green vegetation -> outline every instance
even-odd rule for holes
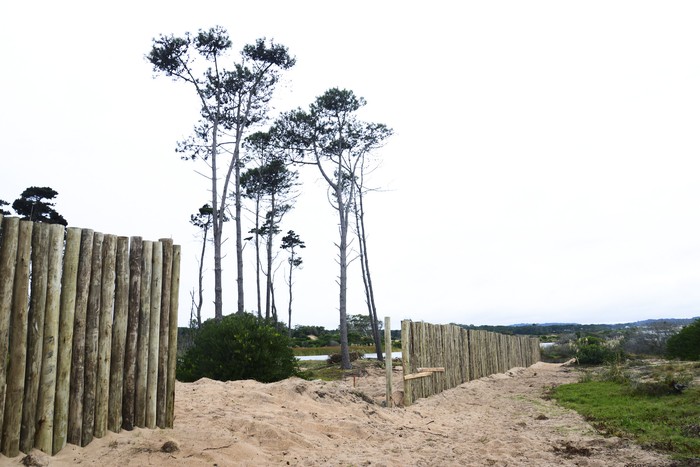
[[[579,383],[558,386],[552,390],[551,396],[564,406],[576,410],[587,419],[602,433],[624,437],[632,437],[643,446],[670,454],[679,459],[694,459],[700,457],[700,387],[690,385],[692,378],[700,376],[700,364],[677,363],[640,365],[640,363],[624,365],[615,364],[585,372]]]
[[[700,318],[692,323],[684,327],[679,333],[672,336],[668,339],[667,346],[668,355],[672,358],[677,358],[685,360],[697,361],[700,360]]]
[[[599,364],[623,361],[625,357],[619,346],[612,343],[607,342],[603,339],[598,337],[590,336],[578,340],[576,344],[576,355],[577,361],[581,364]]]
[[[225,316],[220,320],[211,320],[204,322],[201,328],[194,333],[193,344],[178,361],[177,370],[177,377],[180,381],[191,382],[203,377],[224,381],[246,379],[254,379],[261,382],[271,382],[284,379],[298,373],[297,361],[289,345],[289,338],[265,321],[250,314],[233,314]]]

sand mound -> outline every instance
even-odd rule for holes
[[[467,383],[436,396],[421,400],[409,407],[384,408],[385,381],[383,370],[371,369],[366,374],[339,382],[307,381],[295,378],[267,385],[252,381],[221,382],[205,379],[192,383],[177,383],[174,430],[137,430],[109,435],[82,448],[69,445],[53,459],[35,450],[25,464],[55,466],[93,465],[108,466],[242,466],[277,465],[318,466],[322,465],[425,466],[507,466],[584,466],[669,465],[668,459],[619,438],[600,436],[579,416],[542,397],[548,387],[577,380],[575,372],[563,365],[538,363],[529,368],[515,368],[504,374],[494,375]],[[0,456],[0,465],[22,465],[23,455],[10,460]],[[400,397],[401,373],[398,367],[395,374],[395,397]]]

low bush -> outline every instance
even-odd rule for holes
[[[177,363],[177,379],[186,382],[194,381],[203,377],[224,381],[246,379],[254,379],[261,382],[271,382],[281,380],[297,374],[298,370],[298,363],[289,345],[290,341],[287,336],[278,332],[275,327],[250,314],[233,314],[223,317],[220,321],[209,320],[195,333],[192,346]]]
[[[677,358],[682,360],[695,361],[700,360],[700,318],[692,323],[686,326],[679,332],[668,339],[667,344],[667,353],[670,358]]]

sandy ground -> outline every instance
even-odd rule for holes
[[[382,370],[374,369],[367,374],[340,382],[305,381],[295,378],[265,385],[252,381],[220,382],[204,379],[194,383],[176,383],[175,429],[125,431],[96,440],[84,448],[69,445],[52,458],[37,451],[11,459],[0,456],[0,465],[93,466],[247,466],[270,465],[321,466],[662,466],[671,464],[666,457],[642,449],[627,440],[601,436],[576,413],[562,408],[543,396],[551,386],[577,381],[577,374],[569,366],[540,362],[528,368],[520,368],[467,383],[436,396],[418,401],[409,407],[384,408],[385,378]],[[396,391],[401,389],[401,372],[399,367],[394,374]]]

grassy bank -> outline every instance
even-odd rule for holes
[[[694,364],[677,365],[667,364],[663,365],[639,366],[630,365],[625,367],[615,366],[584,374],[581,382],[555,387],[551,394],[559,403],[580,413],[601,433],[634,439],[640,445],[672,455],[676,459],[694,462],[700,459],[700,386],[691,382],[699,377],[700,369]]]

